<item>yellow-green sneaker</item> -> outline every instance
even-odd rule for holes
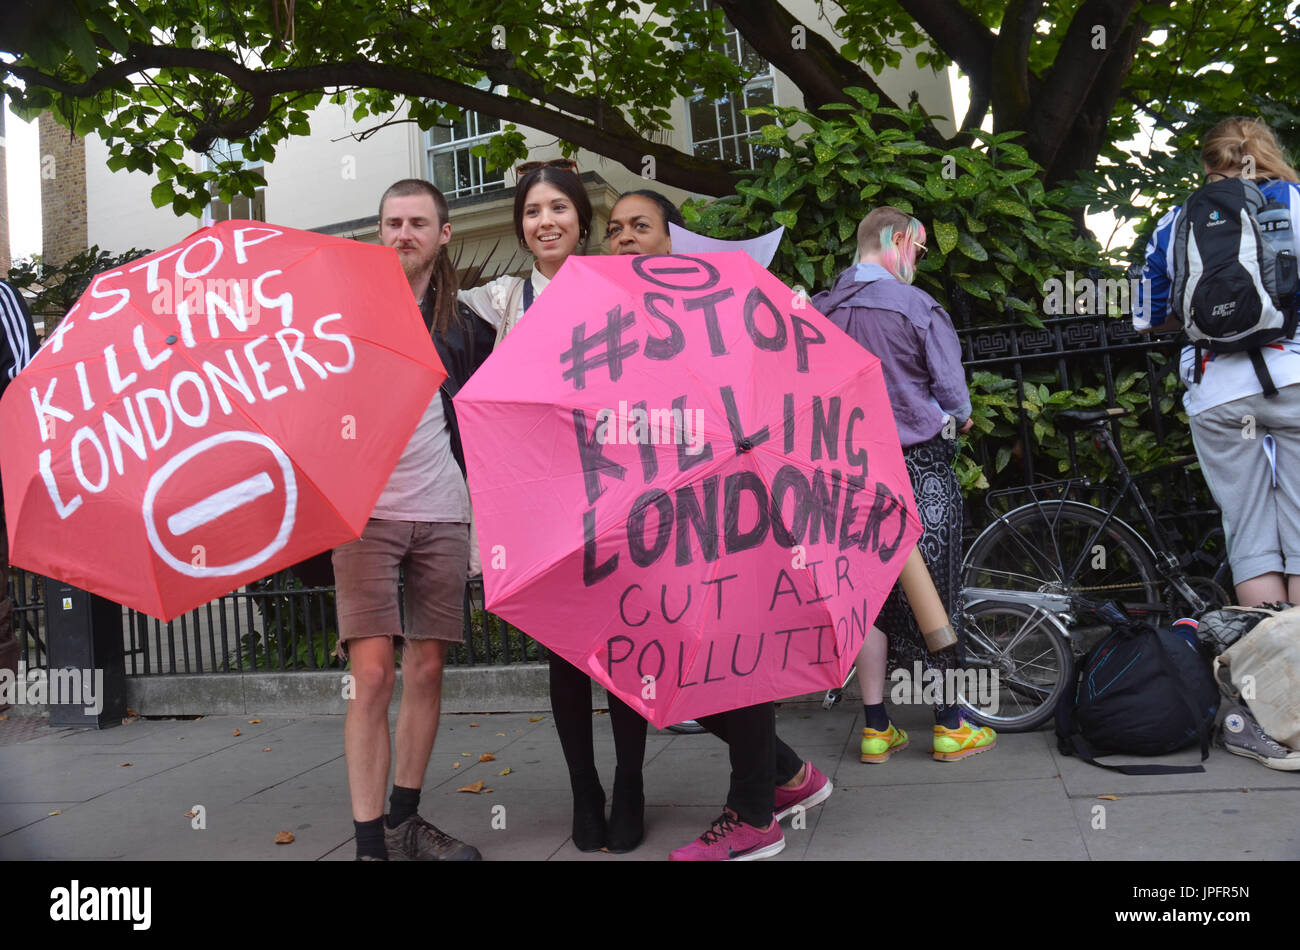
[[[869,728],[863,728],[860,760],[865,763],[877,764],[886,762],[891,755],[906,748],[909,742],[907,732],[897,728],[891,721],[887,730],[879,731]]]
[[[933,758],[939,761],[957,761],[992,748],[996,745],[996,733],[992,728],[973,725],[963,715],[957,729],[949,729],[937,724],[933,728]]]

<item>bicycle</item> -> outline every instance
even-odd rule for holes
[[[1089,478],[1075,478],[989,493],[985,501],[995,520],[972,542],[963,564],[962,608],[966,619],[961,670],[996,672],[997,692],[984,698],[959,691],[956,698],[978,723],[1006,732],[1031,731],[1050,719],[1063,692],[1073,684],[1076,663],[1111,629],[1093,618],[1101,600],[1120,599],[1125,591],[1134,599],[1120,601],[1129,613],[1156,622],[1177,609],[1194,615],[1230,602],[1226,589],[1232,585],[1226,564],[1202,553],[1222,530],[1206,532],[1194,551],[1178,553],[1138,483],[1196,462],[1191,455],[1133,477],[1105,424],[1128,413],[1124,408],[1102,410],[1065,410],[1056,415],[1056,425],[1068,433],[1091,429],[1097,447],[1106,449],[1116,466],[1120,484],[1113,502],[1106,508],[1070,497],[1081,489],[1094,489]],[[1156,547],[1115,513],[1126,500],[1134,504]],[[1026,492],[1033,500],[1005,512],[997,510],[1001,499]],[[1209,576],[1192,575],[1186,569],[1194,563],[1214,568]],[[827,693],[825,709],[838,703],[843,687]]]
[[[1228,604],[1231,579],[1226,559],[1215,560],[1201,550],[1223,533],[1213,529],[1198,541],[1198,550],[1179,552],[1138,483],[1195,463],[1195,456],[1186,456],[1134,477],[1105,425],[1129,411],[1116,407],[1103,410],[1066,410],[1056,414],[1055,425],[1069,434],[1091,429],[1095,445],[1106,450],[1115,465],[1120,484],[1108,508],[1070,497],[1079,490],[1094,487],[1088,478],[1068,479],[988,494],[985,502],[996,519],[974,540],[963,563],[964,598],[976,603],[1015,604],[1022,609],[1051,614],[1058,623],[1046,624],[1038,613],[1026,615],[1035,638],[1062,638],[1071,662],[1054,685],[1046,674],[1035,679],[1003,677],[999,700],[1012,700],[1016,711],[1007,716],[963,702],[980,722],[1010,732],[1035,729],[1051,717],[1064,686],[1073,683],[1074,665],[1111,629],[1094,618],[1101,601],[1115,599],[1131,614],[1157,624],[1175,614],[1199,615],[1214,607]],[[1006,671],[1009,664],[999,645],[1007,636],[982,630],[977,621],[968,620],[967,663]],[[1138,512],[1154,547],[1134,527],[1115,514],[1127,500]],[[1005,512],[996,510],[1001,497],[1027,492],[1033,500]],[[1212,575],[1193,575],[1187,569],[1195,564],[1214,569]],[[1055,657],[1063,644],[1044,646]]]

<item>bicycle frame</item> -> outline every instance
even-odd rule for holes
[[[1053,505],[1060,512],[1066,501],[1091,508],[1101,516],[1099,525],[1068,564],[1058,546],[1053,551],[1058,563],[1067,568],[1067,577],[1077,574],[1108,526],[1114,523],[1128,530],[1145,548],[1160,575],[1197,614],[1205,611],[1209,605],[1187,582],[1185,570],[1172,552],[1167,534],[1159,524],[1138,484],[1138,479],[1145,479],[1170,468],[1186,466],[1195,460],[1195,456],[1185,456],[1134,478],[1107,429],[1103,425],[1094,431],[1095,444],[1106,449],[1116,468],[1120,483],[1114,491],[1114,500],[1106,507],[1069,498],[1077,487],[1093,488],[1093,482],[1087,477],[1067,479],[993,492],[986,496],[985,503],[997,521],[1005,524],[1029,547],[1021,532],[1006,520],[1006,514],[996,510],[992,503],[995,498],[1027,493],[1047,524],[1056,524],[1050,512]],[[1126,500],[1132,500],[1156,547],[1116,513]],[[1047,501],[1039,497],[1042,491],[1059,491],[1059,495]],[[1144,605],[1148,609],[1161,610],[1164,604]]]

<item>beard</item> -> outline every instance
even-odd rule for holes
[[[424,254],[414,253],[399,253],[399,260],[408,281],[413,281],[426,274],[431,275],[437,258],[439,249],[435,247]]]

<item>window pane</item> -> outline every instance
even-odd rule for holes
[[[450,141],[452,136],[452,130],[447,124],[440,123],[429,130],[430,137],[433,145],[439,145],[444,144]]]
[[[773,88],[770,82],[751,86],[746,89],[746,107],[752,107],[773,104]],[[750,117],[751,127],[760,127],[766,121],[761,117]]]
[[[435,186],[444,191],[454,190],[455,173],[454,166],[454,154],[449,152],[432,153],[432,179]]]
[[[696,144],[694,148],[694,153],[698,156],[706,158],[717,159],[720,157],[719,143],[715,140],[707,142]]]
[[[745,117],[737,115],[734,104],[728,96],[717,101],[718,125],[718,135],[723,136],[732,136],[742,127],[739,123]]]
[[[716,138],[718,134],[717,118],[713,102],[698,96],[690,101],[690,116],[692,135],[693,139],[697,142],[705,139]]]

